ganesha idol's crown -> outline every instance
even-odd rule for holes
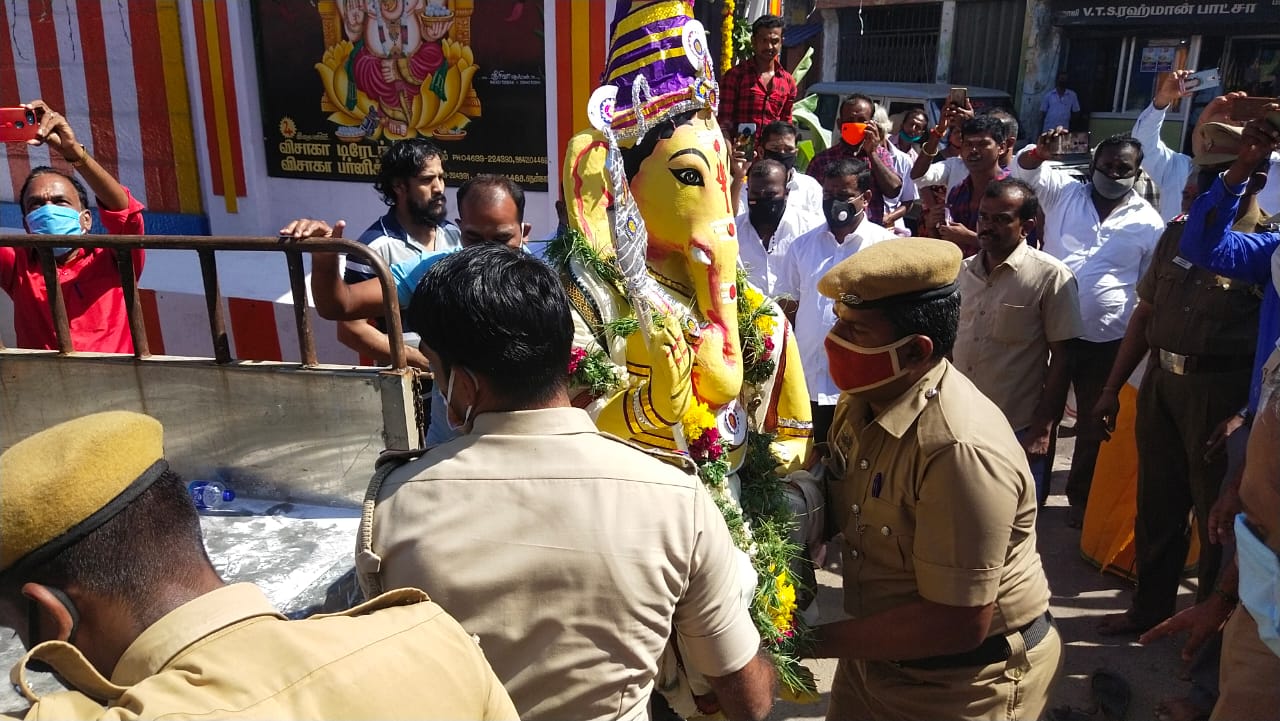
[[[611,30],[610,54],[601,85],[590,97],[588,115],[594,128],[623,142],[639,140],[660,120],[693,110],[716,109],[718,89],[715,82],[704,28],[693,16],[690,0],[657,0],[649,3],[619,0]]]

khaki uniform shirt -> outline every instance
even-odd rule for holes
[[[961,298],[960,318],[953,362],[1004,413],[1013,430],[1020,431],[1030,425],[1047,376],[1050,344],[1076,338],[1083,334],[1076,279],[1064,264],[1046,253],[1022,244],[988,274],[983,263],[985,251],[965,260],[958,281]]]
[[[1036,496],[1026,457],[1002,413],[945,359],[874,419],[868,404],[846,393],[836,409],[832,432],[835,480],[832,503],[843,509],[845,610],[858,619],[922,599],[945,605],[970,608],[995,603],[989,635],[999,635],[1027,624],[1048,609],[1050,592],[1036,547]]]
[[[51,694],[35,701],[26,719],[96,718],[101,719],[175,718],[442,719],[516,719],[515,710],[473,639],[450,616],[416,589],[395,590],[344,613],[287,622],[253,584],[235,584],[207,593],[175,609],[142,632],[121,657],[109,680],[101,677],[73,646],[57,642],[42,644],[31,652],[54,667],[75,691]]]
[[[372,551],[381,558],[379,577],[385,587],[408,584],[425,589],[481,641],[481,645],[523,719],[644,719],[661,655],[675,630],[687,665],[706,675],[723,676],[743,668],[755,655],[761,642],[739,590],[739,553],[713,500],[689,467],[680,469],[598,431],[588,415],[576,407],[478,415],[472,432],[391,473],[378,491],[372,531]]]
[[[1257,340],[1261,294],[1256,286],[1224,277],[1190,263],[1178,254],[1179,245],[1185,226],[1185,222],[1175,221],[1169,225],[1157,246],[1151,266],[1137,286],[1138,298],[1154,307],[1147,328],[1147,341],[1152,347],[1186,355],[1253,356]],[[1253,232],[1258,224],[1250,221],[1248,231]]]

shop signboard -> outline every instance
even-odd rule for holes
[[[1256,0],[1252,2],[1226,2],[1222,3],[1184,2],[1169,0],[1132,0],[1116,2],[1104,2],[1100,0],[1052,0],[1053,24],[1070,26],[1089,25],[1148,25],[1152,24],[1197,26],[1248,23],[1280,23],[1280,5],[1274,0]]]
[[[421,137],[433,140],[445,150],[446,184],[455,186],[480,172],[507,175],[530,191],[547,191],[547,119],[542,0],[524,0],[508,13],[489,12],[474,0],[256,0],[254,7],[264,136],[268,175],[282,177],[371,182],[377,174],[381,152],[397,139]]]

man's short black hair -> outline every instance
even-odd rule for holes
[[[862,93],[853,93],[846,97],[840,104],[840,110],[847,106],[860,101],[866,102],[873,112],[875,108],[876,104],[872,98]]]
[[[1093,157],[1095,161],[1102,153],[1104,149],[1111,148],[1118,150],[1128,147],[1133,148],[1136,154],[1136,163],[1140,168],[1144,156],[1141,142],[1129,135],[1121,134],[1116,134],[1105,139],[1096,147]]]
[[[36,177],[47,174],[55,174],[67,180],[73,187],[77,193],[81,204],[81,210],[86,210],[90,207],[86,188],[74,175],[49,166],[37,166],[30,171],[21,188],[18,201],[20,210],[25,214],[25,200],[30,186]]]
[[[72,586],[99,597],[118,600],[128,605],[141,620],[150,622],[158,618],[159,608],[148,602],[155,590],[175,578],[200,571],[203,566],[211,566],[203,543],[199,517],[183,479],[173,471],[165,471],[152,485],[108,521],[40,566],[25,580],[62,589]]]
[[[1004,124],[1006,140],[1018,138],[1020,127],[1015,115],[1010,111],[1002,107],[994,106],[982,112],[981,114],[999,119]]]
[[[510,196],[515,204],[519,222],[523,222],[525,205],[525,194],[521,186],[506,176],[491,174],[482,174],[471,177],[458,188],[456,202],[460,214],[466,196],[472,189],[500,189]]]
[[[956,340],[960,311],[960,295],[958,291],[944,297],[918,302],[906,302],[888,305],[882,308],[883,315],[893,327],[897,338],[901,338],[911,335],[925,335],[933,341],[933,353],[932,358],[937,359],[950,356]]]
[[[754,162],[748,170],[748,186],[750,186],[750,181],[755,180],[759,181],[767,179],[772,171],[781,174],[785,188],[788,172],[787,168],[779,161],[767,158]]]
[[[460,250],[437,262],[426,274],[415,291],[407,313],[409,325],[440,358],[445,367],[441,369],[447,375],[461,366],[484,376],[504,402],[515,408],[527,408],[550,398],[566,385],[573,332],[568,301],[556,273],[535,256],[500,245],[486,243]]]
[[[396,202],[394,186],[397,181],[414,177],[420,172],[423,165],[429,158],[440,158],[443,163],[444,155],[442,149],[434,142],[424,138],[417,137],[396,141],[382,154],[380,169],[374,184],[384,203],[389,206],[394,206]]]
[[[831,163],[825,170],[824,179],[833,178],[844,178],[856,175],[859,191],[866,191],[871,188],[872,178],[870,165],[861,159],[851,158],[842,158]]]
[[[999,119],[989,115],[979,115],[965,121],[960,128],[962,137],[981,135],[989,135],[997,145],[1003,145],[1007,137],[1004,123]]]
[[[919,115],[926,124],[928,123],[928,116],[925,110],[922,106],[911,106],[904,111],[902,117],[904,122],[909,117],[913,115]]]
[[[760,141],[761,145],[768,143],[774,136],[785,136],[798,137],[798,130],[793,124],[779,120],[768,123],[763,129],[760,135]]]
[[[754,38],[756,32],[762,29],[783,29],[785,26],[785,21],[779,16],[769,14],[765,14],[756,19],[752,24],[751,33]]]
[[[983,197],[998,199],[1013,194],[1019,195],[1021,202],[1018,209],[1018,216],[1021,221],[1025,222],[1036,218],[1040,205],[1037,196],[1031,186],[1019,179],[1009,177],[1004,179],[991,181],[988,185]]]

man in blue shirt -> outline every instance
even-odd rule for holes
[[[1264,288],[1254,366],[1247,410],[1252,414],[1258,405],[1262,366],[1275,348],[1280,334],[1280,298],[1271,282],[1271,259],[1280,243],[1280,232],[1247,233],[1230,230],[1248,179],[1254,171],[1280,144],[1280,130],[1265,120],[1254,120],[1244,127],[1239,157],[1229,169],[1216,179],[1207,191],[1193,202],[1179,248],[1182,257],[1196,265]],[[1279,209],[1263,208],[1271,213]]]

